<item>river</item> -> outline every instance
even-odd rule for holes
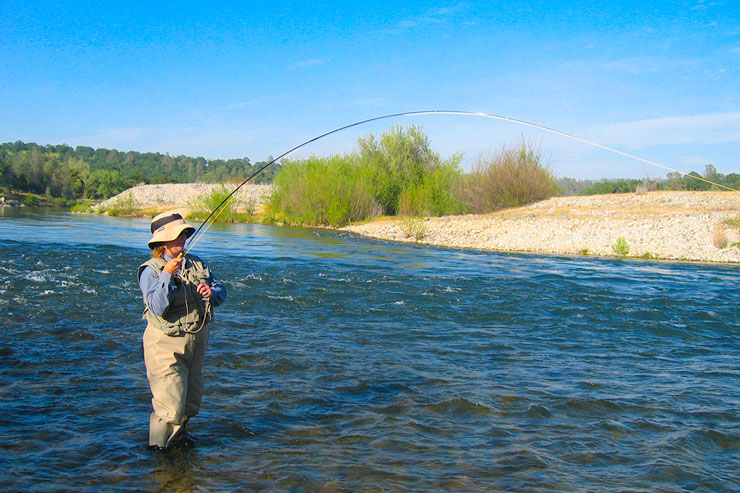
[[[737,491],[740,487],[740,343],[738,267],[734,265],[489,253],[380,242],[332,231],[252,225],[214,225],[192,251],[208,261],[229,292],[225,304],[217,310],[206,360],[206,387],[201,413],[192,420],[188,444],[163,453],[146,450],[150,397],[143,364],[141,302],[135,271],[147,257],[148,220],[0,208],[0,490],[223,490],[360,491],[394,490],[537,491]]]

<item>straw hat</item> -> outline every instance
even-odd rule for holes
[[[195,232],[195,228],[187,223],[180,214],[173,211],[169,211],[160,214],[152,218],[151,225],[152,238],[148,242],[149,249],[154,249],[158,244],[177,239],[181,233],[185,232],[189,238]]]

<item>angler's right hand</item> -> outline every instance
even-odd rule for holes
[[[166,272],[170,274],[174,274],[178,272],[182,263],[183,259],[182,257],[177,257],[167,261],[163,269]]]

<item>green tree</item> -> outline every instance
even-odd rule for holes
[[[723,176],[717,171],[716,167],[712,164],[707,164],[704,171],[703,176],[706,180],[716,183],[723,181]]]
[[[69,181],[72,197],[67,198],[79,198],[87,196],[86,192],[91,173],[89,164],[81,159],[74,158],[67,160],[67,167],[69,171],[70,180]]]
[[[617,180],[611,180],[598,182],[589,187],[583,189],[579,195],[585,196],[586,195],[608,194],[625,193],[634,193],[638,187],[643,181],[638,179],[621,179]]]
[[[696,191],[705,191],[711,189],[712,185],[701,179],[704,177],[695,171],[693,171],[684,177],[685,185],[685,190]]]
[[[112,170],[98,169],[93,172],[90,178],[89,189],[92,193],[91,198],[99,198],[106,199],[118,193],[122,190],[119,180],[119,172],[116,170]]]

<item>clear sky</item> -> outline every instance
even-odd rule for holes
[[[5,0],[0,5],[0,140],[77,145],[217,158],[249,157],[253,162],[276,156],[309,139],[340,126],[389,113],[434,109],[477,111],[528,121],[587,139],[688,173],[712,162],[721,173],[740,172],[740,0],[638,0],[441,2],[408,0],[401,2],[314,1],[310,2],[173,2]],[[444,156],[463,151],[467,165],[481,154],[525,140],[540,146],[555,175],[579,178],[662,177],[665,170],[521,125],[477,117],[436,115],[390,119],[353,128],[306,146],[298,156],[340,154],[352,151],[359,136],[379,134],[393,124],[422,126],[436,150]]]

